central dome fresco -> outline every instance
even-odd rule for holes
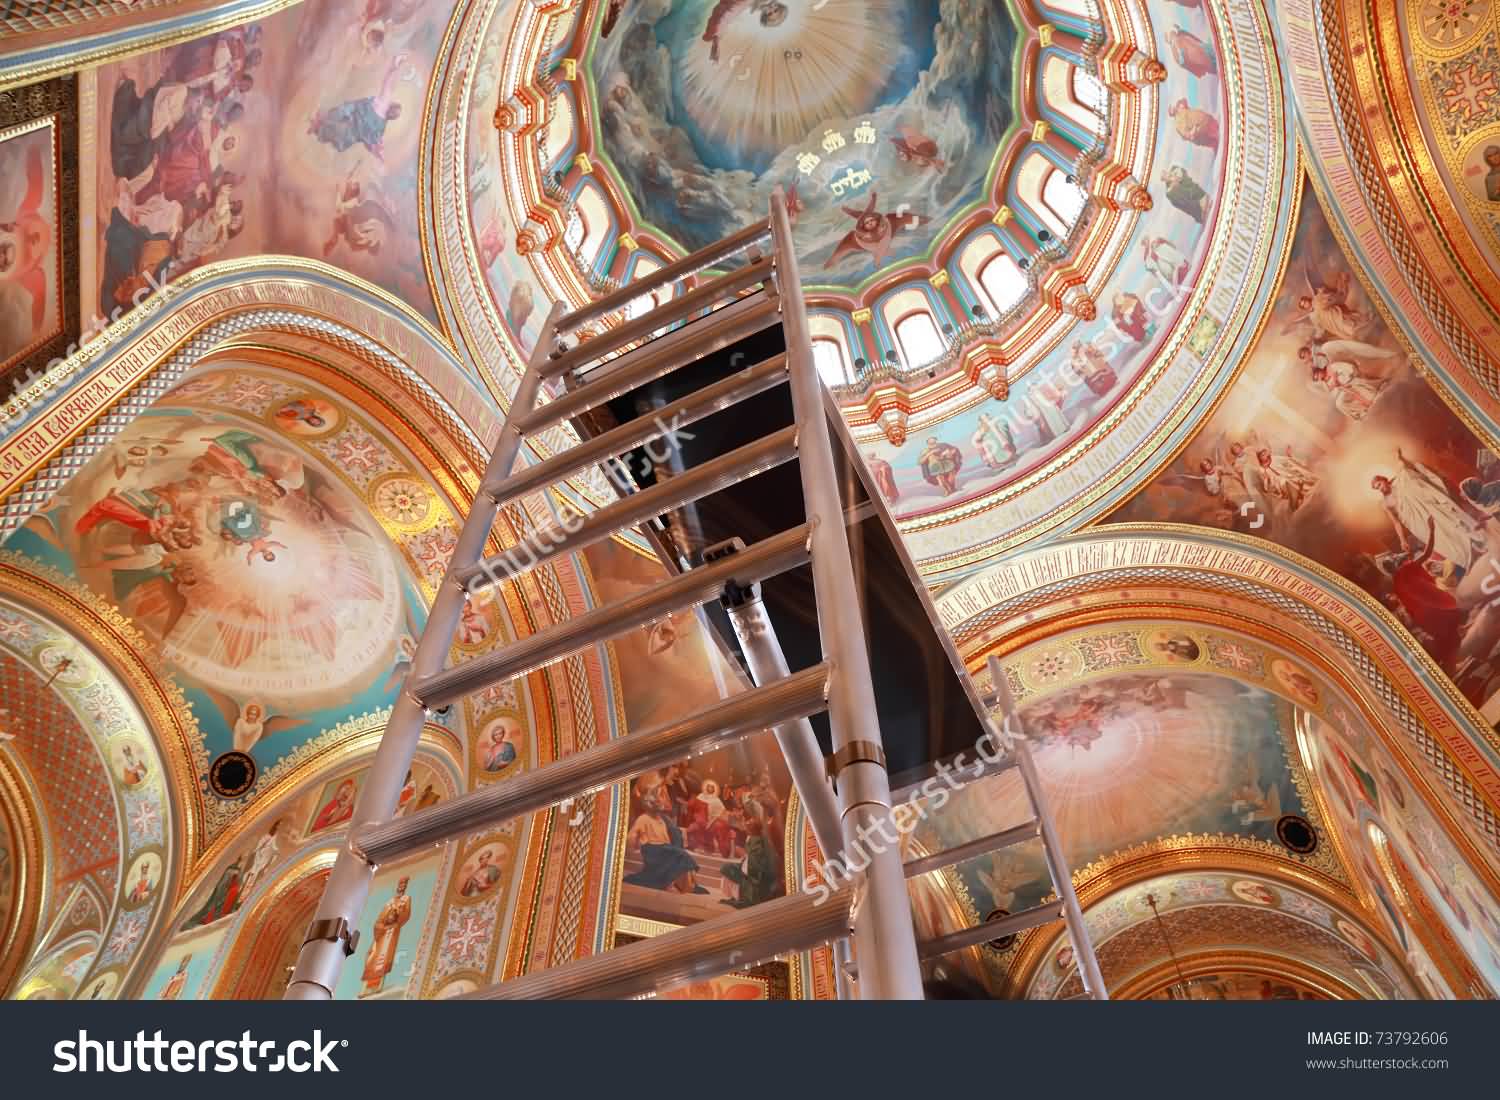
[[[854,287],[887,264],[928,252],[954,217],[986,197],[985,181],[1014,119],[1012,84],[1021,34],[1006,5],[997,4],[834,0],[805,4],[766,0],[650,0],[608,14],[585,62],[600,122],[599,153],[613,168],[642,221],[685,250],[695,250],[762,216],[774,187],[781,186],[790,198],[809,283]]]

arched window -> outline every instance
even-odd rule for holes
[[[630,301],[624,311],[626,320],[631,320],[656,307],[671,296],[670,288],[663,288],[654,292],[642,295]],[[631,274],[631,281],[643,280],[662,267],[661,263],[649,256],[642,256],[636,262]]]
[[[978,276],[979,287],[987,301],[986,309],[992,319],[1001,316],[1019,303],[1027,294],[1029,287],[1028,280],[1012,257],[1007,253],[1001,251],[992,256],[980,269]]]
[[[566,152],[574,136],[574,115],[571,102],[566,94],[559,94],[552,100],[552,112],[544,132],[543,144],[549,163],[543,167],[551,168]]]
[[[565,227],[564,242],[567,248],[576,254],[581,247],[587,235],[587,227],[585,219],[579,209],[575,206],[570,213]]]
[[[610,208],[601,190],[591,182],[587,182],[578,193],[564,233],[564,241],[568,248],[576,254],[583,264],[591,266],[597,261],[610,234],[612,223]],[[577,221],[576,227],[573,220],[576,215]]]
[[[838,340],[826,337],[812,339],[812,347],[815,365],[825,384],[832,386],[850,385],[854,379],[842,345]]]
[[[1072,71],[1072,88],[1074,99],[1097,115],[1104,116],[1107,109],[1107,92],[1101,81],[1091,73],[1075,67]]]
[[[907,369],[923,366],[937,360],[946,350],[946,345],[930,312],[923,311],[905,315],[895,326],[895,334],[903,364]]]
[[[1076,182],[1071,182],[1065,174],[1059,170],[1054,170],[1048,176],[1042,192],[1043,201],[1049,209],[1067,229],[1071,229],[1081,215],[1087,203],[1087,193]]]
[[[1102,135],[1105,98],[1103,87],[1087,73],[1081,70],[1071,59],[1055,53],[1048,53],[1041,72],[1043,92],[1048,105],[1071,124],[1096,138]],[[1079,82],[1080,76],[1094,84],[1093,90],[1086,90]]]

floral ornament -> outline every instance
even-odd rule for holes
[[[1059,647],[1040,655],[1031,662],[1028,672],[1030,679],[1037,684],[1049,684],[1063,681],[1075,673],[1079,664],[1079,659],[1072,649]]]
[[[122,914],[119,919],[100,960],[102,966],[130,957],[141,943],[151,911],[149,907],[137,911]]]
[[[442,943],[441,954],[442,974],[462,969],[475,969],[483,966],[493,922],[492,905],[481,908],[450,912]]]
[[[331,439],[318,442],[315,446],[323,453],[327,455],[354,480],[361,485],[367,484],[376,471],[387,463],[388,457],[385,450],[376,439],[367,432],[357,427],[351,427]]]
[[[409,529],[422,527],[432,511],[432,497],[425,486],[414,479],[399,475],[377,483],[372,492],[372,498],[376,509],[381,517],[398,526]]]
[[[31,639],[32,631],[31,626],[24,618],[5,612],[0,612],[0,642],[16,645],[24,644]]]

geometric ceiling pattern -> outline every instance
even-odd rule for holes
[[[41,674],[10,652],[0,652],[0,697],[6,701],[0,727],[8,736],[6,750],[17,755],[33,780],[51,829],[54,889],[64,893],[79,875],[94,874],[110,893],[119,872],[119,838],[110,781],[98,751],[67,702],[49,687]],[[0,633],[26,628],[26,621],[0,610]]]

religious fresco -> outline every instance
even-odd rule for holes
[[[1262,875],[1203,870],[1155,877],[1118,890],[1085,907],[1085,920],[1107,981],[1114,987],[1163,960],[1161,933],[1154,923],[1159,911],[1179,952],[1212,954],[1258,946],[1333,974],[1360,996],[1377,999],[1412,999],[1421,995],[1400,963],[1356,921],[1323,899],[1280,880]],[[1068,937],[1055,934],[1027,974],[1025,996],[1031,999],[1067,998],[1081,993]],[[1145,898],[1155,899],[1155,912]]]
[[[1109,518],[1119,521],[1171,521],[1231,529],[1276,542],[1335,571],[1386,604],[1475,705],[1484,703],[1500,684],[1500,616],[1493,598],[1500,537],[1500,459],[1454,415],[1418,373],[1353,276],[1317,203],[1308,200],[1276,307],[1243,372],[1207,424],[1166,472]]]
[[[530,354],[551,305],[530,263],[515,247],[517,229],[509,212],[496,155],[494,116],[505,37],[497,32],[483,40],[473,74],[471,109],[466,122],[465,200],[480,270],[493,300],[494,313],[510,345],[522,360]]]
[[[636,777],[630,781],[619,913],[674,925],[693,923],[785,894],[789,803],[792,785],[777,745],[764,735]],[[610,642],[628,732],[637,732],[686,715],[748,687],[693,612],[677,614]],[[615,602],[660,580],[661,566],[613,541],[585,550],[599,604]]]
[[[991,161],[1013,122],[1012,87],[1020,34],[1005,4],[829,0],[820,4],[681,0],[671,4],[631,5],[606,15],[588,61],[600,120],[600,152],[610,161],[644,219],[688,251],[696,250],[763,216],[775,186],[788,191],[807,283],[852,287],[888,264],[926,252],[958,212],[985,198]],[[879,232],[866,232],[866,222],[879,220]]]
[[[394,999],[405,995],[417,972],[420,960],[418,949],[436,889],[440,856],[381,866],[375,877],[359,923],[360,941],[356,953],[343,968],[333,996],[337,999]]]
[[[898,431],[868,423],[863,386],[843,394],[859,447],[919,566],[1005,533],[1010,527],[991,510],[974,511],[975,503],[1021,481],[1073,445],[1114,411],[1169,350],[1202,366],[1220,331],[1206,319],[1183,344],[1183,313],[1203,281],[1220,216],[1237,201],[1223,190],[1229,170],[1221,144],[1230,121],[1218,56],[1219,33],[1205,4],[1172,11],[1172,19],[1155,28],[1159,40],[1148,50],[1166,66],[1166,78],[1155,87],[1161,104],[1154,136],[1154,179],[1143,180],[1155,204],[1139,215],[1115,267],[1088,290],[1097,305],[1097,316],[1077,319],[1058,345],[1048,343],[1045,357],[1009,367],[1007,387],[980,400],[932,401],[930,412],[914,408]]]
[[[88,973],[95,993],[102,973],[118,978],[134,966],[147,933],[166,910],[167,856],[175,839],[165,762],[135,701],[109,668],[67,631],[29,608],[0,598],[0,730],[7,735],[0,748],[31,779],[43,819],[36,824],[48,835],[52,890],[40,915],[44,922],[71,911],[78,887],[88,887],[112,902],[88,956],[71,960],[80,980]]]
[[[1051,804],[1069,865],[1079,869],[1115,850],[1168,836],[1219,835],[1257,840],[1266,852],[1292,855],[1280,846],[1278,824],[1287,814],[1307,818],[1312,811],[1299,784],[1300,770],[1288,755],[1292,721],[1290,706],[1266,690],[1204,671],[1180,671],[1171,664],[1149,672],[1116,674],[1042,694],[1020,703],[1042,785]],[[957,790],[919,826],[913,836],[927,851],[938,851],[1024,823],[1033,815],[1019,774],[1012,770]],[[1039,842],[1027,842],[960,865],[957,871],[980,917],[999,908],[1013,913],[1039,904],[1052,890]],[[1198,661],[1205,644],[1186,633],[1149,632],[1164,634],[1161,643]],[[1113,642],[1130,645],[1132,633],[1120,632]]]
[[[1185,999],[1223,1001],[1260,1000],[1329,1000],[1328,995],[1304,983],[1282,975],[1270,977],[1250,972],[1222,971],[1190,978],[1191,996],[1186,996],[1180,986],[1176,984],[1165,987],[1143,998],[1149,1000],[1180,1000]]]
[[[0,130],[0,375],[63,329],[60,264],[55,228],[58,216],[58,131],[55,123],[49,120]]]
[[[1405,891],[1386,868],[1392,859],[1398,860],[1426,896],[1429,904],[1487,985],[1489,998],[1500,992],[1500,903],[1475,873],[1380,740],[1343,713],[1331,723],[1315,717],[1309,719],[1304,750],[1321,779],[1331,815],[1366,886],[1378,903],[1378,909],[1403,948],[1423,959],[1428,954],[1411,923],[1422,915],[1405,914],[1395,897]],[[1421,930],[1422,937],[1436,930]]]
[[[141,1000],[190,1000],[201,999],[208,993],[205,982],[218,949],[224,939],[227,927],[214,930],[201,930],[189,936],[175,938],[161,954],[152,973],[141,990]]]
[[[435,316],[416,229],[420,132],[426,87],[448,12],[434,5],[356,0],[311,0],[269,18],[100,68],[96,74],[97,147],[98,286],[86,288],[86,306],[105,317],[139,303],[138,295],[212,260],[277,253],[327,260],[390,291],[430,318]]]
[[[54,359],[62,357],[79,334],[78,247],[79,184],[75,153],[78,143],[78,86],[72,76],[14,89],[0,101],[0,381],[10,377],[19,385]]]
[[[443,570],[457,532],[452,516],[412,457],[342,398],[277,372],[234,369],[196,375],[131,424],[111,446],[78,472],[72,487],[7,542],[8,547],[77,577],[119,606],[150,638],[190,702],[202,733],[203,768],[231,753],[248,754],[262,783],[355,726],[369,726],[394,699],[425,617],[425,598]],[[236,804],[209,798],[210,830],[223,829]]]

